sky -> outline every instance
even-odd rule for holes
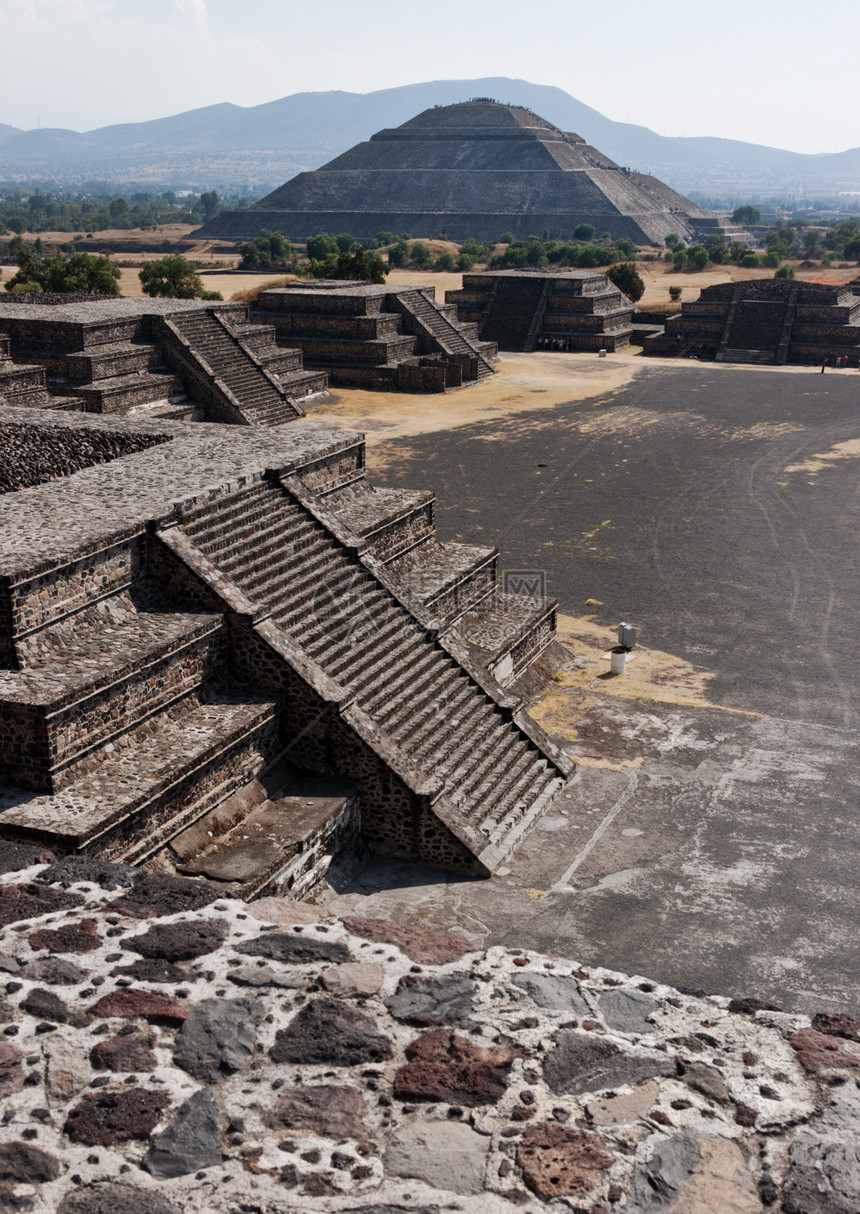
[[[143,121],[225,101],[248,107],[299,92],[338,89],[361,93],[422,81],[507,76],[558,87],[614,120],[641,124],[663,135],[716,135],[808,153],[840,151],[860,146],[858,0],[831,0],[822,11],[798,0],[717,0],[713,3],[667,0],[652,6],[637,0],[542,0],[539,5],[510,0],[441,0],[419,5],[397,0],[0,0],[0,122],[23,128],[64,127],[82,131],[114,123]]]

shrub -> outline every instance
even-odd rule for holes
[[[682,292],[681,286],[677,285],[673,285],[669,287],[669,294],[671,301],[676,302],[680,299]]]
[[[675,270],[679,271],[685,268],[687,261],[687,254],[684,248],[678,247],[674,252],[672,258]]]
[[[329,233],[321,233],[308,239],[307,244],[307,255],[310,260],[323,260],[331,254],[336,254],[339,252],[338,245],[334,237]]]
[[[498,243],[509,245],[509,244],[513,243],[514,239],[512,232],[504,232],[499,238]]]
[[[593,225],[586,223],[580,223],[574,228],[573,237],[576,241],[591,242],[594,238],[596,230]]]
[[[625,262],[610,266],[606,271],[607,278],[633,302],[637,302],[644,293],[645,285],[634,264],[629,262]]]
[[[456,268],[462,272],[468,272],[472,270],[475,264],[473,258],[468,254],[462,251],[456,259]]]
[[[732,214],[732,222],[739,225],[750,224],[758,224],[761,219],[761,215],[757,208],[751,205],[748,204],[737,207]]]
[[[742,257],[740,265],[745,268],[755,268],[760,267],[761,263],[760,257],[754,253],[748,252]]]
[[[433,256],[431,251],[427,245],[420,241],[415,241],[411,247],[411,259],[416,266],[421,267],[426,267],[433,263]]]
[[[691,269],[698,271],[705,269],[709,261],[709,256],[707,251],[703,246],[697,245],[690,248],[687,252],[687,260]]]
[[[351,253],[358,245],[358,241],[352,235],[345,233],[335,236],[335,241],[337,248],[340,252]]]
[[[766,253],[762,259],[764,265],[770,268],[778,267],[780,265],[781,259],[779,255],[775,250],[771,249]]]
[[[454,255],[449,251],[445,251],[436,258],[435,269],[448,272],[456,270],[456,261]]]
[[[782,265],[775,271],[774,278],[779,279],[793,279],[795,276],[795,271],[793,267],[786,265]]]

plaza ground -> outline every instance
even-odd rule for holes
[[[545,571],[549,593],[560,602],[560,637],[571,654],[570,666],[531,711],[578,761],[575,779],[509,862],[488,882],[374,860],[353,883],[326,896],[332,909],[463,929],[478,941],[539,949],[710,992],[758,996],[795,1009],[857,1010],[860,998],[857,931],[860,842],[856,756],[860,682],[857,668],[860,374],[802,368],[767,369],[646,359],[632,354],[609,357],[540,354],[504,356],[493,380],[439,398],[347,392],[311,413],[313,421],[367,431],[369,461],[385,484],[436,489],[439,538],[499,545],[502,569]],[[606,653],[621,618],[638,625],[641,644],[625,675],[611,679]]]

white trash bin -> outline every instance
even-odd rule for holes
[[[610,672],[615,675],[619,675],[624,673],[626,665],[626,660],[629,652],[625,647],[617,646],[610,651]]]

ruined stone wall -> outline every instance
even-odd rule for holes
[[[82,469],[142,451],[171,439],[169,435],[106,431],[87,428],[46,428],[7,422],[0,419],[0,445],[4,454],[0,464],[0,493],[6,493],[74,474]]]

